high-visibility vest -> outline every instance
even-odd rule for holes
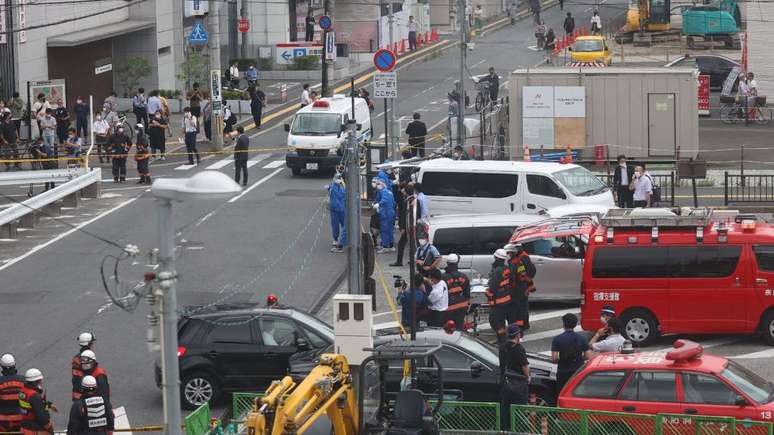
[[[22,376],[12,375],[0,377],[0,429],[4,431],[14,431],[20,428],[21,422],[25,417],[24,412],[19,405],[19,393],[25,387]]]
[[[525,286],[524,295],[526,296],[535,291],[534,281],[526,272],[526,268],[521,260],[526,256],[528,259],[528,254],[523,250],[518,256],[511,259],[508,263],[513,267],[515,274],[512,276],[515,280],[513,287],[514,291],[518,290],[519,283]]]
[[[18,395],[18,403],[23,412],[23,419],[22,419],[20,432],[24,435],[34,435],[49,434],[53,433],[53,423],[49,420],[42,428],[35,420],[36,416],[32,408],[31,402],[34,396],[40,396],[41,393],[36,389],[25,384],[21,389]]]
[[[511,271],[509,267],[501,266],[498,269],[500,270],[499,274],[494,274],[490,275],[496,280],[496,285],[495,289],[488,288],[486,292],[488,299],[495,305],[501,305],[511,302],[511,293],[510,289]]]
[[[448,289],[448,306],[447,311],[454,311],[463,309],[467,310],[470,304],[469,300],[464,293],[464,288],[468,283],[468,279],[464,274],[455,271],[447,274],[447,278],[445,279]]]

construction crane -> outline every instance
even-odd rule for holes
[[[318,363],[299,385],[289,376],[271,384],[263,397],[256,398],[246,420],[246,426],[248,435],[302,435],[326,413],[330,421],[332,434],[338,435],[380,434],[391,435],[437,435],[439,431],[436,416],[443,401],[443,394],[437,394],[437,404],[431,409],[424,394],[420,390],[408,389],[388,396],[386,375],[389,362],[402,360],[431,361],[437,370],[437,390],[443,392],[442,366],[435,354],[442,346],[439,342],[397,340],[369,350],[373,353],[361,363],[359,373],[359,389],[355,389],[349,365],[345,356],[338,354],[321,354]],[[374,363],[379,377],[372,383]]]

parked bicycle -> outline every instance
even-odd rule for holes
[[[725,123],[730,124],[747,121],[751,122],[755,122],[762,125],[768,124],[772,119],[772,110],[766,106],[766,97],[753,97],[752,104],[745,105],[743,100],[721,106],[720,111],[721,120]]]
[[[480,111],[492,102],[491,97],[491,93],[489,90],[490,81],[480,80],[475,80],[475,87],[477,92],[475,102],[475,110]]]

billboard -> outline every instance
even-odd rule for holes
[[[585,147],[586,141],[585,121],[586,113],[585,86],[523,86],[522,91],[522,133],[524,144],[532,148],[538,148],[542,147],[564,149],[569,146],[574,149]]]

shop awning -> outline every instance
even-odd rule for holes
[[[47,47],[72,47],[125,34],[154,27],[155,21],[130,20],[119,22],[79,31],[75,31],[60,35],[52,36],[47,39]]]

